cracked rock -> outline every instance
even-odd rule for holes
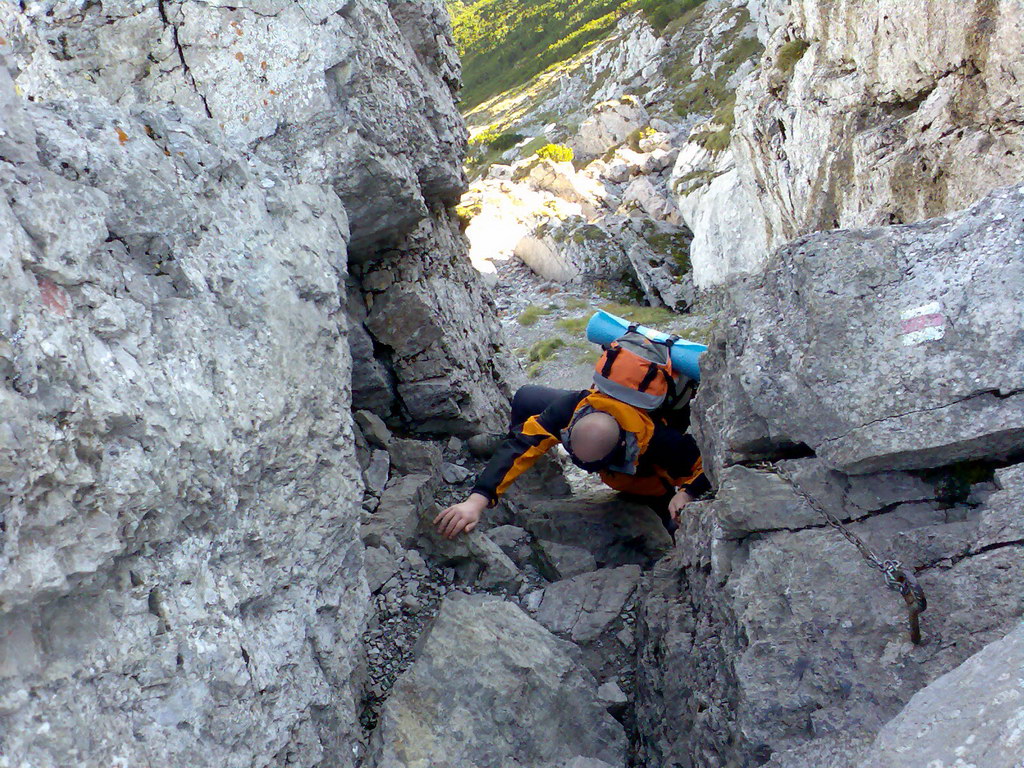
[[[530,765],[563,764],[583,754],[618,766],[624,762],[626,742],[622,728],[605,710],[604,705],[596,696],[594,679],[576,661],[572,646],[560,640],[512,604],[492,598],[464,597],[446,600],[415,664],[399,678],[382,712],[380,725],[373,737],[379,768],[398,768],[412,764],[451,765],[519,764]],[[507,701],[507,706],[494,706],[495,700]],[[508,699],[508,692],[515,690],[515,699]]]

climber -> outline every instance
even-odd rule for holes
[[[699,449],[679,418],[670,419],[679,427],[668,426],[667,419],[597,390],[570,391],[530,385],[522,387],[513,398],[510,433],[480,473],[468,499],[443,510],[434,520],[438,533],[450,539],[475,528],[485,508],[492,507],[511,483],[549,449],[561,442],[574,464],[587,471],[598,472],[605,485],[640,498],[657,512],[668,530],[673,532],[682,508],[711,488],[703,472]],[[689,422],[687,404],[685,422]]]

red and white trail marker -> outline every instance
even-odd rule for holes
[[[942,305],[936,301],[911,309],[906,310],[901,313],[901,322],[899,336],[903,345],[909,346],[942,339],[945,334],[946,319],[942,312]]]

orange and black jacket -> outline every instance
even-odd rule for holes
[[[638,456],[622,465],[600,471],[602,482],[617,490],[643,496],[662,497],[681,488],[698,497],[710,489],[710,484],[703,472],[699,450],[693,437],[668,426],[658,419],[652,419],[644,412],[589,389],[567,393],[553,401],[544,411],[513,427],[507,438],[477,478],[473,491],[487,497],[493,505],[517,477],[534,464],[539,457],[563,440],[566,430],[580,409],[590,407],[611,412],[625,432],[635,431],[640,440],[633,440]]]

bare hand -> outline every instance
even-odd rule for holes
[[[668,506],[668,510],[673,521],[678,523],[681,512],[684,506],[694,501],[696,499],[685,490],[679,490],[670,501]]]
[[[436,527],[438,534],[450,540],[463,533],[468,533],[474,529],[480,520],[481,514],[488,504],[488,499],[480,494],[472,494],[467,500],[449,507],[437,515],[433,521]]]

